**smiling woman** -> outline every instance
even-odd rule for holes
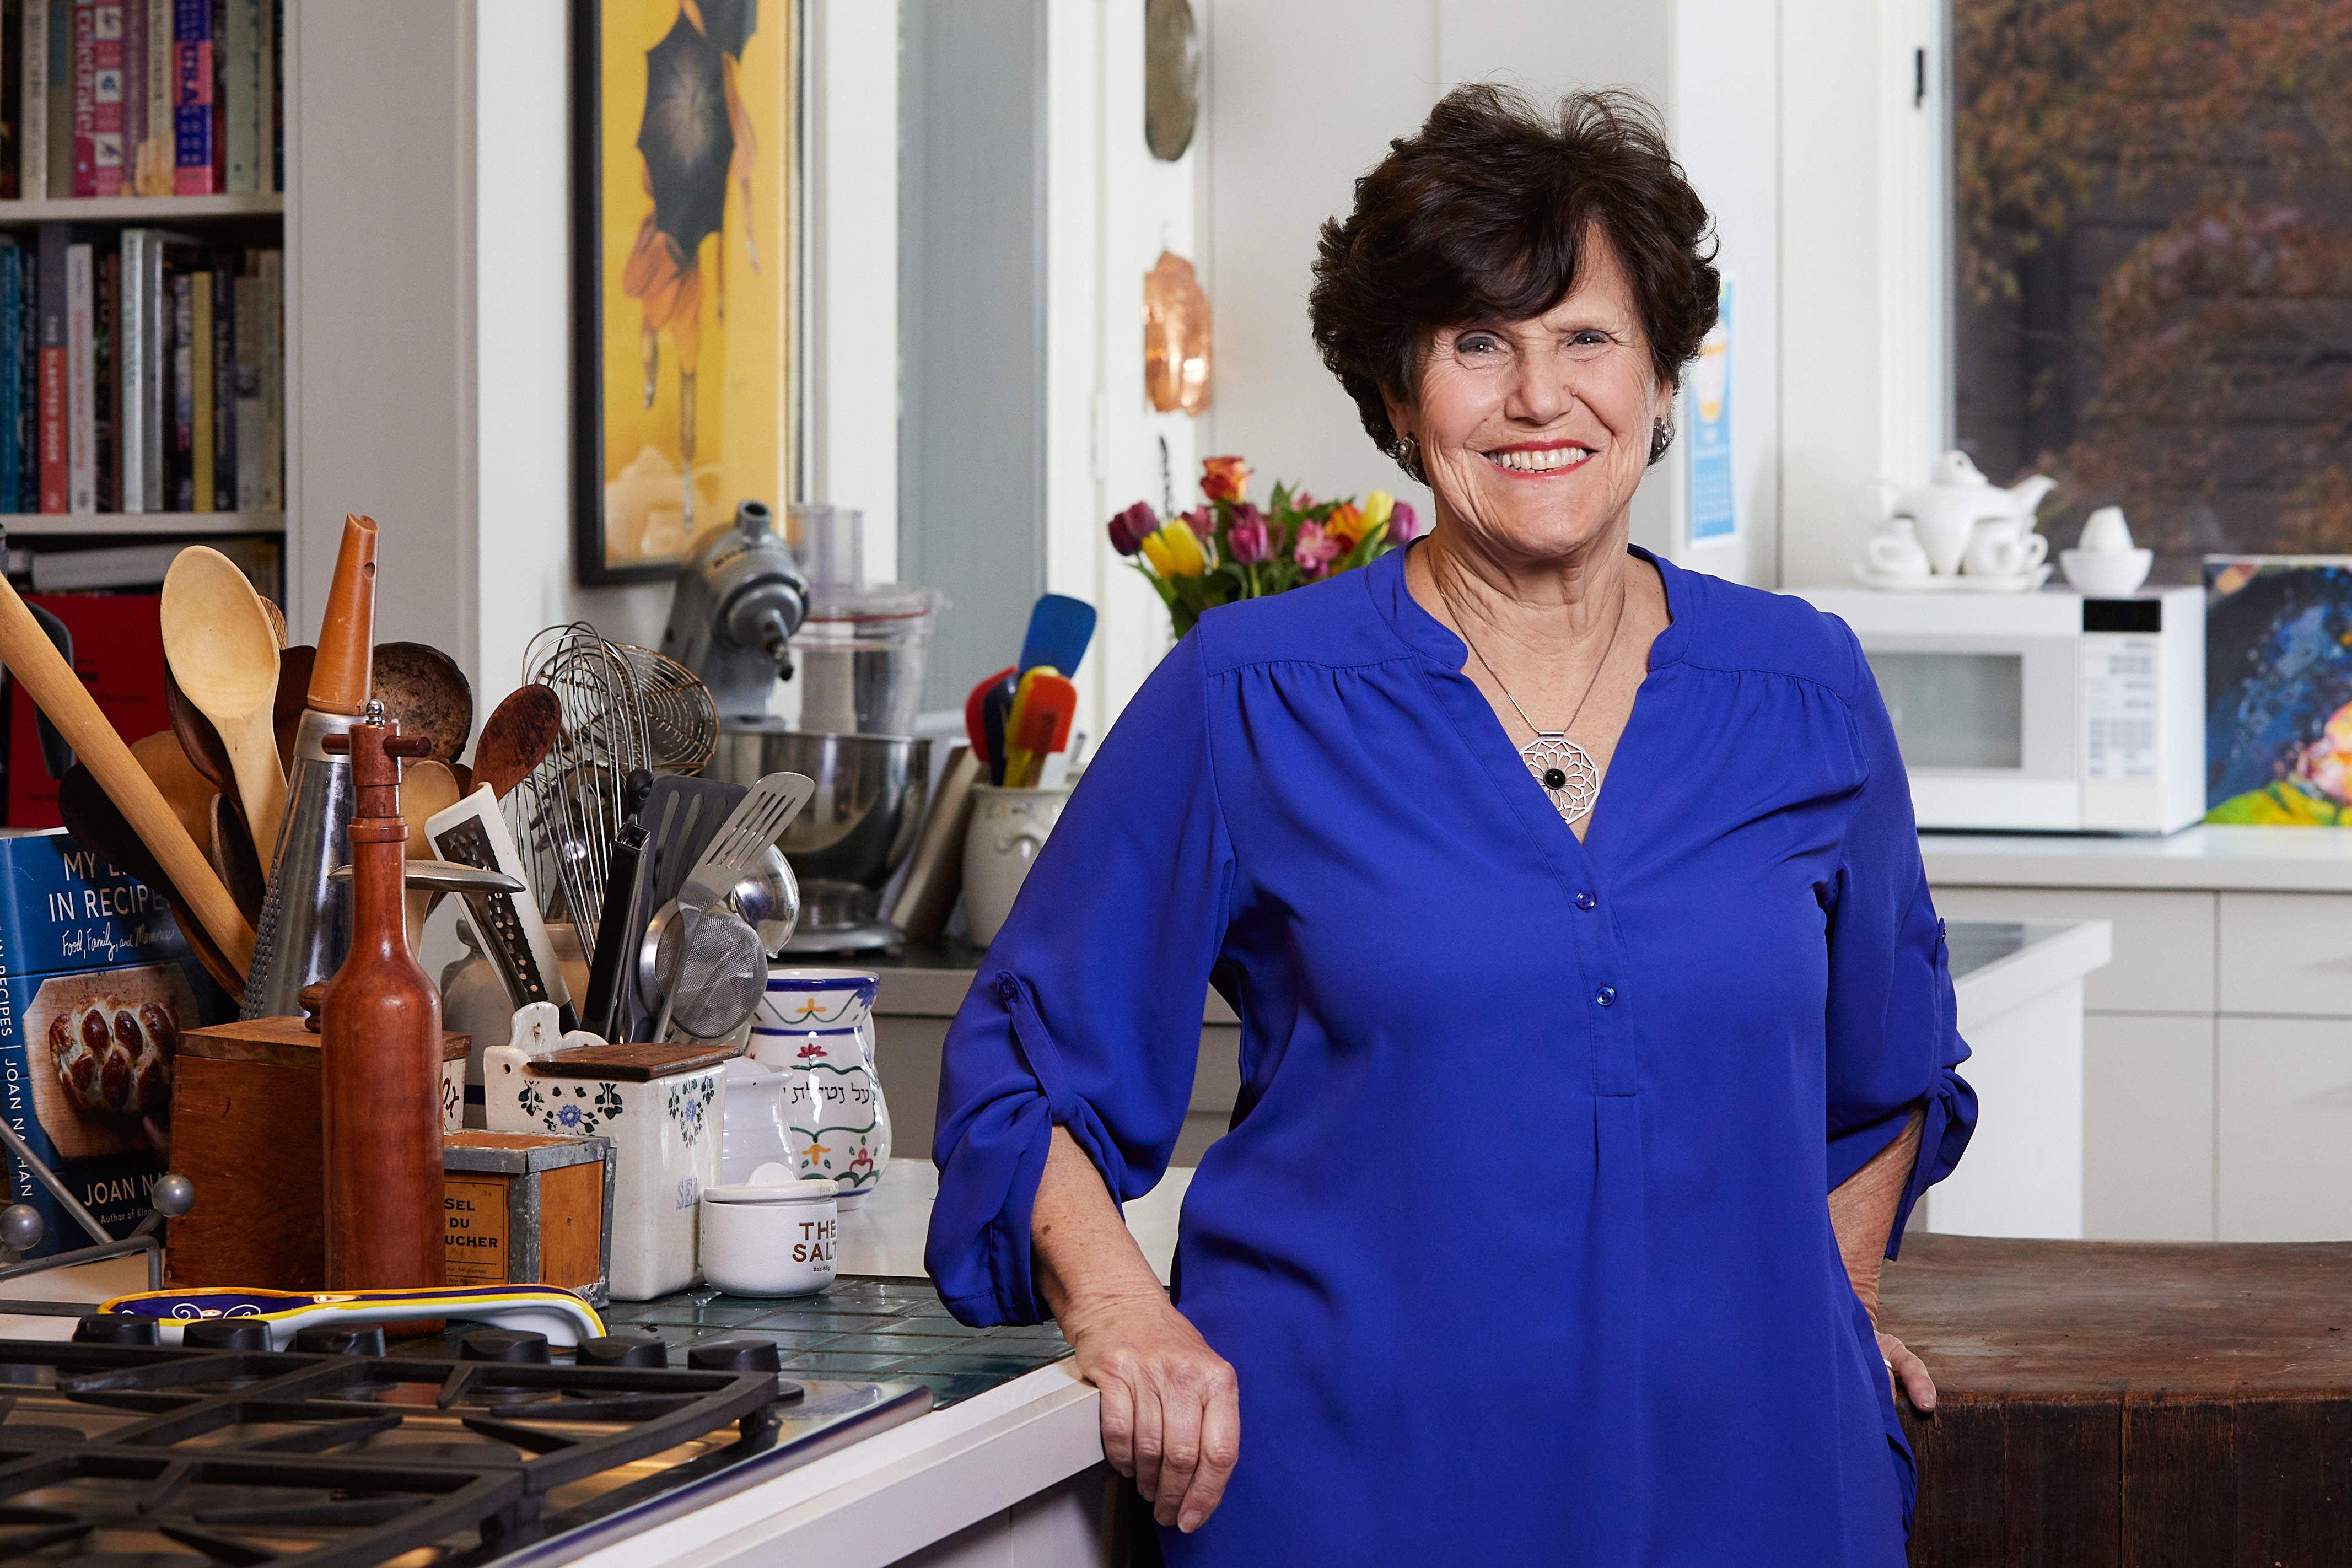
[[[1800,601],[1715,580],[1627,548],[1628,506],[1665,441],[1673,392],[1716,309],[1706,213],[1636,100],[1580,94],[1548,110],[1479,86],[1454,91],[1358,186],[1356,211],[1327,226],[1311,307],[1316,340],[1375,439],[1435,495],[1433,534],[1320,584],[1209,610],[1143,686],[1078,784],[946,1040],[929,1264],[951,1311],[975,1324],[1055,1317],[1101,1396],[1106,1452],[1152,1502],[1171,1563],[1417,1563],[1472,1548],[1483,1561],[1898,1566],[1913,1481],[1894,1389],[1931,1408],[1927,1371],[1874,1321],[1878,1269],[1918,1193],[1956,1164],[1974,1120],[1947,968],[1891,724],[1851,632]],[[1185,1199],[1171,1302],[1114,1207],[1160,1179],[1190,1103],[1203,986],[1241,1015],[1243,1087],[1232,1130],[1205,1154]],[[1441,1385],[1427,1356],[1433,1313],[1444,1342]]]

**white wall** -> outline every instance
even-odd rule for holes
[[[1321,494],[1390,488],[1428,511],[1427,497],[1370,444],[1352,404],[1321,364],[1307,335],[1305,303],[1320,223],[1351,207],[1353,181],[1386,154],[1389,139],[1412,132],[1438,95],[1465,80],[1496,80],[1547,98],[1574,88],[1629,86],[1663,109],[1677,152],[1717,221],[1724,267],[1738,276],[1740,292],[1733,363],[1739,540],[1687,556],[1693,565],[1748,581],[1772,582],[1778,549],[1778,215],[1775,190],[1774,0],[1685,0],[1643,6],[1576,0],[1228,0],[1213,7],[1207,193],[1210,293],[1217,321],[1221,393],[1205,434],[1213,449],[1247,454],[1265,476],[1299,479]],[[1635,500],[1635,538],[1682,556],[1684,465],[1675,457],[1654,470]]]

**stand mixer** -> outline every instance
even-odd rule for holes
[[[780,843],[801,885],[802,917],[782,952],[798,955],[862,952],[898,946],[905,936],[880,915],[881,893],[911,852],[929,803],[930,741],[911,735],[933,617],[946,601],[934,589],[864,582],[857,511],[818,505],[789,508],[789,538],[777,534],[769,507],[747,500],[730,528],[703,541],[681,572],[662,648],[710,687],[720,721],[720,739],[705,776],[746,784],[780,770],[814,779],[815,796],[786,830]],[[794,679],[801,700],[798,727],[770,714],[770,700],[783,679]]]

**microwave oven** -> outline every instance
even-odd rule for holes
[[[1856,634],[1890,714],[1909,779],[1916,821],[1922,829],[2169,833],[2204,815],[2204,593],[2200,587],[2150,589],[2123,599],[2095,599],[2055,587],[2022,594],[1906,593],[1841,588],[1796,591],[1809,602],[1844,620]]]

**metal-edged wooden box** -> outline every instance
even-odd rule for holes
[[[444,1135],[446,1281],[451,1287],[509,1284],[552,1285],[573,1291],[599,1308],[608,1303],[614,1164],[612,1140],[603,1136],[565,1136],[468,1129]]]

